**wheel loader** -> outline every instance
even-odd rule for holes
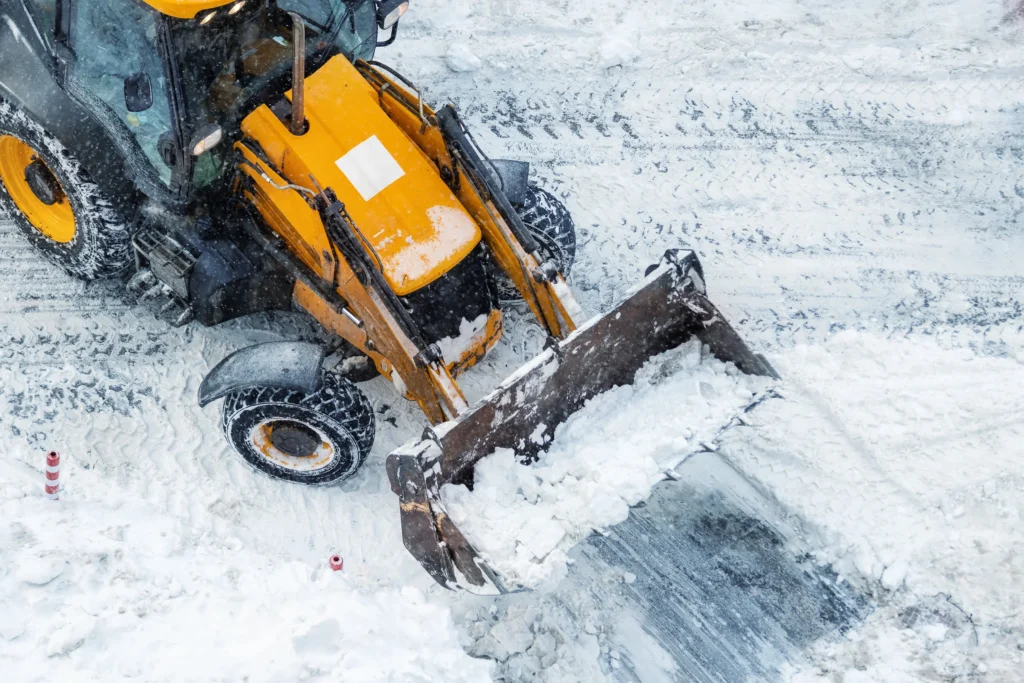
[[[331,343],[272,342],[241,349],[223,360],[202,380],[199,404],[223,400],[221,427],[233,447],[251,466],[272,477],[308,484],[329,484],[350,477],[367,457],[374,440],[374,411],[356,383],[374,376],[385,376],[399,394],[419,405],[430,428],[387,459],[387,474],[399,500],[405,545],[440,584],[477,590],[506,589],[445,513],[437,492],[445,483],[472,483],[473,465],[502,446],[530,459],[568,416],[596,394],[628,382],[648,359],[697,335],[718,356],[748,373],[773,374],[767,362],[748,348],[706,297],[701,266],[692,250],[673,250],[616,309],[586,322],[566,280],[577,250],[572,219],[557,198],[530,182],[529,163],[488,158],[452,105],[432,109],[409,80],[374,58],[375,50],[394,41],[408,1],[387,0],[6,0],[0,7],[0,208],[50,260],[78,278],[122,277],[135,297],[155,303],[168,323],[212,325],[267,310],[301,310],[319,322]],[[504,305],[528,308],[550,341],[545,352],[471,407],[456,382],[502,338]],[[345,361],[325,370],[326,354],[342,355]]]

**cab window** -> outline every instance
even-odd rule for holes
[[[69,85],[111,132],[129,158],[133,158],[153,171],[163,185],[170,186],[173,167],[166,162],[177,158],[173,147],[172,122],[167,83],[158,45],[159,15],[140,3],[129,0],[118,2],[98,2],[94,0],[81,0],[75,3],[71,27],[71,42],[75,57],[69,70]],[[131,112],[126,102],[126,82],[134,83],[133,92],[150,91],[151,97],[141,99],[149,106],[134,104]]]
[[[53,49],[53,37],[56,25],[56,0],[26,0],[26,6],[36,26],[49,48]]]

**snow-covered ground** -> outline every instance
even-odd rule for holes
[[[798,681],[1017,681],[1024,678],[1024,332],[1024,29],[1014,4],[993,0],[698,2],[588,3],[530,0],[415,0],[395,46],[379,55],[424,86],[428,100],[455,102],[491,153],[530,160],[538,180],[564,198],[581,228],[579,258],[571,282],[588,312],[606,310],[667,248],[690,244],[703,259],[712,298],[751,344],[766,353],[783,376],[782,399],[769,401],[723,439],[721,454],[799,520],[809,549],[873,599],[872,613],[844,637],[819,643],[782,676]],[[218,433],[217,408],[196,408],[194,395],[203,373],[233,348],[307,327],[301,319],[258,319],[215,329],[167,329],[108,285],[81,286],[44,265],[10,225],[0,223],[0,429],[6,444],[0,456],[0,662],[7,680],[395,680],[630,680],[604,635],[643,642],[626,624],[576,623],[538,596],[507,603],[455,596],[437,588],[402,547],[396,505],[382,468],[386,453],[422,430],[422,418],[378,380],[368,386],[380,423],[372,459],[355,479],[333,490],[285,486],[252,473],[231,454]],[[507,338],[465,384],[478,396],[542,347],[543,337],[524,317],[511,316]],[[63,452],[65,491],[59,504],[41,498],[43,453]],[[673,680],[672,663],[649,649],[639,680]],[[346,557],[343,573],[328,572],[325,561],[336,551]]]

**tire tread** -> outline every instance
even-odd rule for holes
[[[352,435],[357,445],[358,461],[352,469],[349,477],[362,465],[371,450],[375,436],[375,415],[371,404],[361,390],[348,380],[329,374],[325,374],[320,388],[314,392],[308,393],[284,388],[256,387],[231,393],[225,398],[222,409],[221,428],[226,437],[231,440],[231,427],[235,418],[241,410],[257,406],[270,406],[284,404],[295,405],[328,417]]]

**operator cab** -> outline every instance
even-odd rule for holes
[[[302,17],[306,35],[306,74],[311,74],[339,53],[351,60],[371,59],[378,44],[378,32],[387,18],[393,31],[408,2],[361,0],[71,0],[59,0],[57,42],[69,49],[56,51],[66,66],[67,89],[83,102],[109,132],[130,163],[143,194],[179,205],[223,176],[230,145],[213,146],[194,157],[192,147],[198,133],[216,131],[228,140],[238,138],[240,121],[259,105],[280,99],[291,85],[293,13]]]
[[[280,99],[291,86],[293,55],[293,20],[290,12],[300,13],[305,24],[306,74],[314,73],[333,56],[341,53],[351,60],[372,59],[377,43],[376,7],[372,0],[345,2],[338,0],[285,0],[254,2],[249,0],[221,10],[199,15],[193,20],[171,22],[170,31],[175,58],[180,67],[180,76],[186,111],[185,120],[191,125],[186,140],[197,141],[197,132],[217,126],[231,139],[237,135],[241,120],[258,106]],[[221,145],[196,157],[192,187],[201,188],[219,178],[229,145]]]

